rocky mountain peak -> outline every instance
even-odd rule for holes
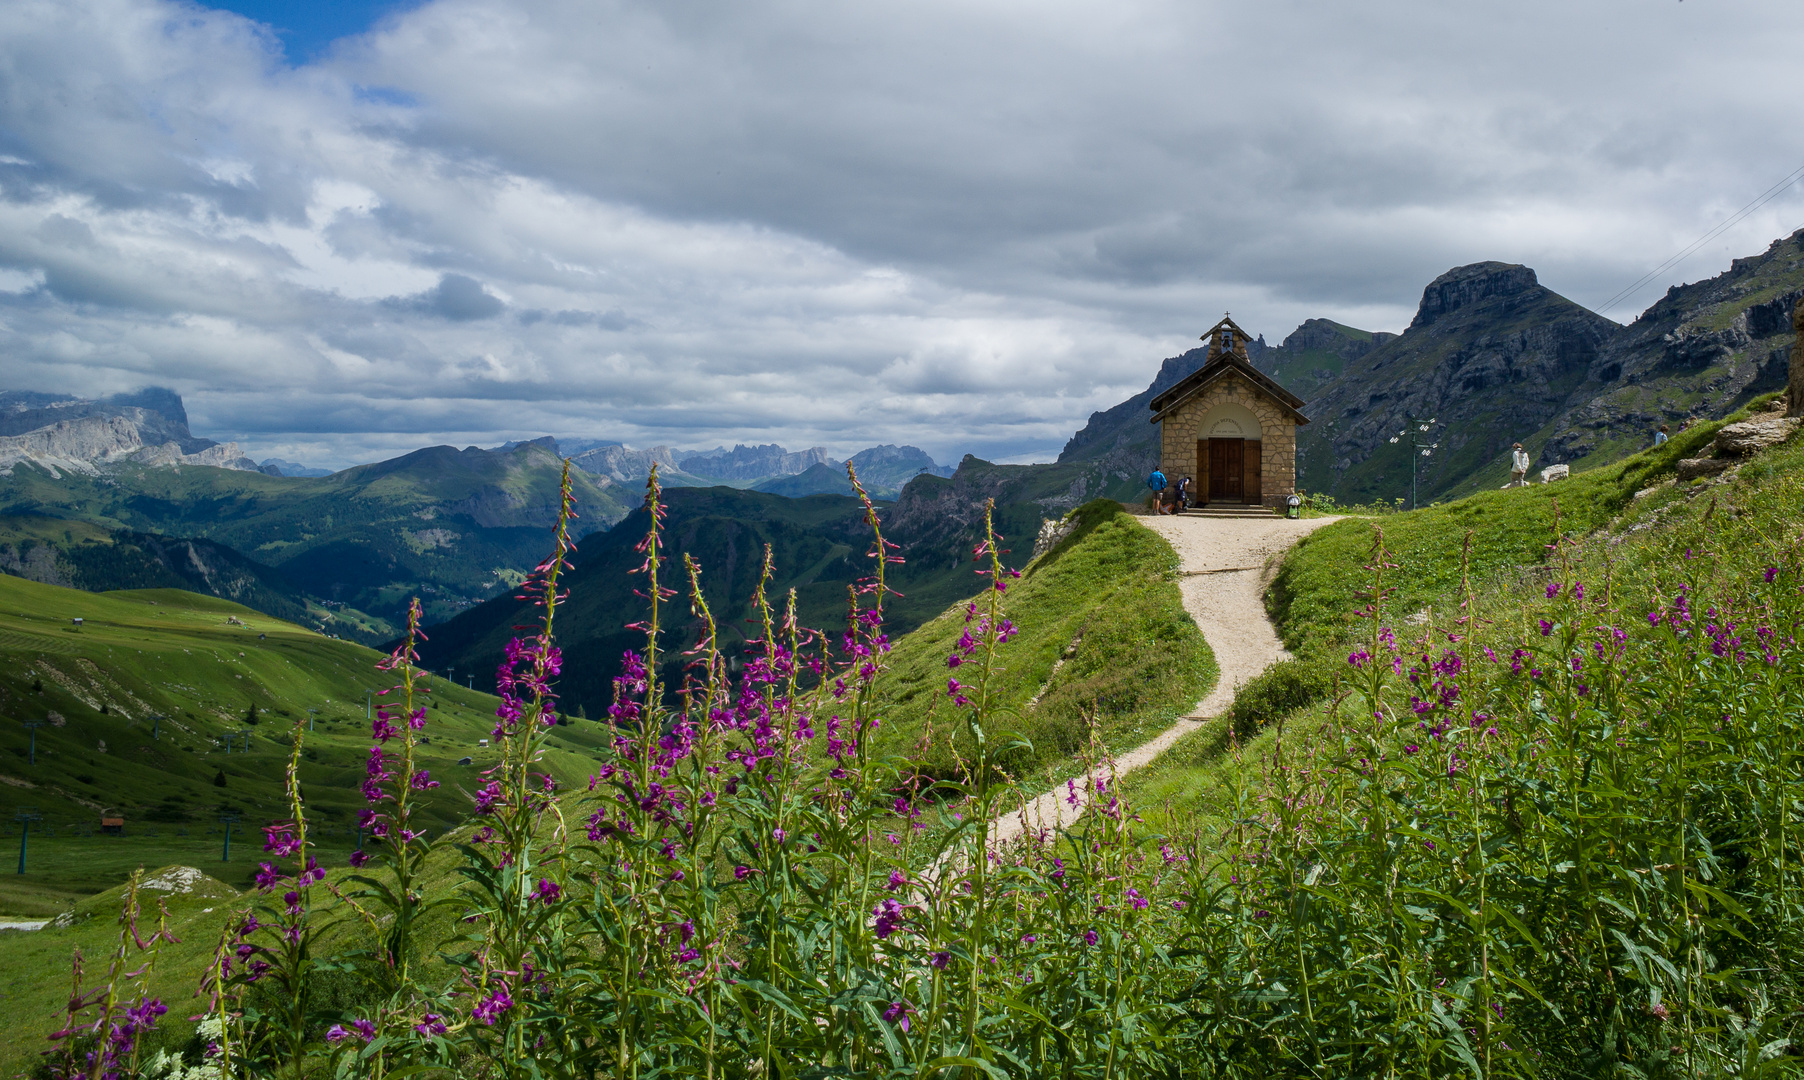
[[[1488,261],[1454,268],[1437,277],[1425,288],[1418,312],[1411,324],[1411,328],[1424,327],[1450,312],[1488,300],[1523,294],[1539,286],[1535,271],[1522,265]]]

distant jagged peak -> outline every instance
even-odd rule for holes
[[[1538,280],[1534,270],[1525,266],[1492,261],[1487,261],[1453,268],[1436,278],[1425,288],[1418,312],[1411,324],[1411,328],[1427,326],[1439,318],[1456,310],[1486,301],[1522,294],[1538,288]]]
[[[736,444],[731,451],[720,448],[710,451],[680,453],[677,462],[684,470],[705,477],[729,480],[753,480],[764,477],[798,474],[817,464],[827,464],[833,461],[824,447],[814,447],[798,452],[791,452],[775,443],[762,445]]]

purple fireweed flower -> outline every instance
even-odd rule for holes
[[[895,1001],[883,1012],[883,1018],[905,1032],[909,1032],[909,1016],[916,1012],[904,1001]]]
[[[892,870],[888,877],[887,888],[893,891],[899,890],[907,885],[907,877],[901,870]]]
[[[1584,598],[1584,589],[1581,583],[1574,583],[1572,590],[1572,596],[1575,601],[1582,601]]]
[[[365,1042],[373,1041],[377,1034],[375,1025],[368,1019],[353,1020],[351,1026]]]
[[[513,1006],[514,1002],[507,992],[506,987],[497,989],[488,997],[476,1005],[472,1011],[472,1018],[491,1026],[506,1012]]]
[[[1779,572],[1779,568],[1775,566],[1770,566],[1764,570],[1764,578],[1765,582],[1770,583],[1774,581]]]
[[[351,1033],[343,1025],[335,1024],[329,1027],[325,1036],[328,1042],[335,1044],[340,1042],[350,1037]]]
[[[367,864],[370,860],[370,856],[360,849],[351,853],[348,860],[349,864],[352,868],[360,868]]]
[[[950,953],[945,951],[936,951],[931,953],[928,961],[930,965],[936,969],[945,969],[951,958]]]
[[[441,1016],[430,1012],[423,1015],[420,1022],[413,1027],[420,1036],[427,1037],[446,1034],[448,1029]]]
[[[1126,892],[1126,896],[1133,907],[1137,910],[1144,910],[1148,905],[1149,901],[1141,895],[1137,889],[1129,888]]]
[[[875,918],[874,932],[879,939],[887,938],[906,920],[906,913],[901,903],[893,898],[886,898],[877,904],[873,910]]]
[[[386,716],[378,716],[372,723],[372,737],[381,741],[386,742],[396,737],[398,732],[389,721]]]
[[[255,877],[255,883],[258,889],[266,892],[272,889],[286,877],[279,872],[271,865],[267,863],[259,863],[259,870]]]
[[[1548,584],[1545,589],[1545,594],[1546,598],[1551,599],[1557,596],[1561,590],[1561,586],[1558,582]]]
[[[1093,929],[1087,929],[1083,936],[1083,940],[1086,946],[1094,947],[1098,942],[1099,938],[1097,931]]]
[[[734,869],[734,876],[736,880],[744,880],[751,875],[753,871],[748,866],[742,865],[736,865]]]
[[[1542,636],[1549,636],[1554,627],[1553,623],[1545,619],[1539,619],[1538,624]]]
[[[1349,655],[1346,662],[1353,668],[1363,668],[1371,659],[1370,654],[1363,650],[1357,650]]]
[[[422,791],[433,789],[440,786],[439,782],[431,780],[429,770],[420,770],[413,775],[410,782],[410,788]]]
[[[561,895],[561,886],[547,879],[541,879],[538,884],[534,898],[540,902],[548,905],[557,901]]]

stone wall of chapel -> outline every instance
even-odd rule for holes
[[[1196,446],[1203,418],[1218,402],[1233,401],[1249,409],[1261,424],[1261,495],[1265,505],[1281,506],[1285,497],[1295,492],[1296,425],[1288,413],[1248,381],[1237,375],[1229,375],[1167,415],[1160,425],[1160,469],[1174,481],[1183,476],[1193,477],[1193,484],[1200,484]]]

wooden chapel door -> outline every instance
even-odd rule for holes
[[[1209,438],[1209,501],[1241,501],[1243,488],[1243,459],[1242,452],[1243,440],[1236,438]]]
[[[1259,504],[1262,500],[1262,472],[1261,468],[1262,450],[1262,440],[1248,439],[1243,441],[1242,499],[1248,504]]]

